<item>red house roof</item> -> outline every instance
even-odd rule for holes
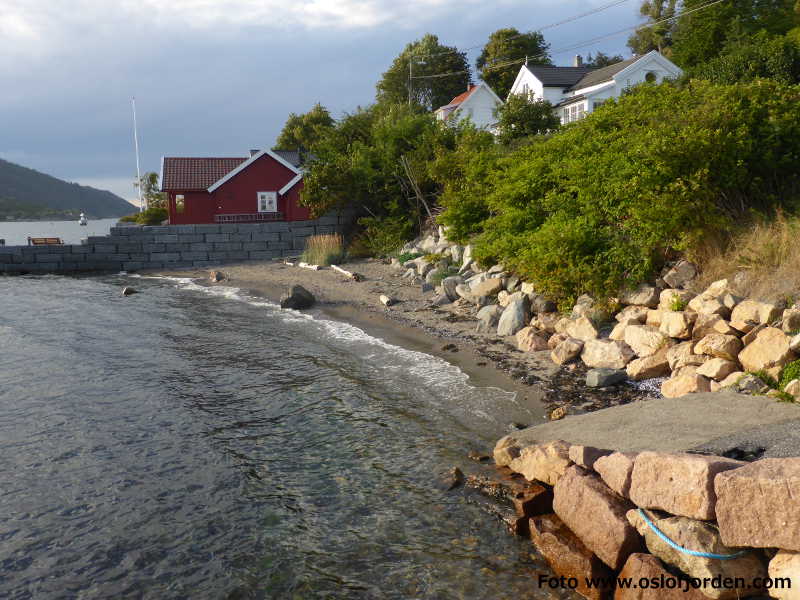
[[[205,190],[249,159],[241,157],[233,158],[202,158],[164,157],[163,161],[161,191],[194,191]]]

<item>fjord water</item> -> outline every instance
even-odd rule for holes
[[[541,567],[527,543],[513,538],[462,490],[446,492],[436,486],[437,473],[467,462],[468,449],[488,449],[512,421],[534,418],[509,392],[475,386],[455,367],[438,358],[390,345],[346,324],[277,308],[228,288],[202,288],[186,280],[116,278],[21,277],[0,279],[0,598],[544,598],[553,593],[536,589],[533,572]],[[120,286],[133,284],[141,293],[124,299]]]

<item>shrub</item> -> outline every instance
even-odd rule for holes
[[[784,390],[787,384],[796,379],[800,379],[800,360],[796,360],[784,367],[781,374],[779,389]]]
[[[150,226],[155,225],[159,225],[168,219],[168,212],[166,208],[156,207],[151,207],[141,212],[125,216],[119,219],[120,222],[132,222],[137,224]]]
[[[670,310],[677,312],[682,311],[688,306],[688,302],[676,294],[671,298],[669,306]]]
[[[429,263],[434,264],[439,262],[448,258],[441,254],[435,253],[429,253],[424,256],[424,260]]]
[[[412,237],[414,228],[413,224],[409,219],[402,217],[386,217],[382,218],[372,217],[359,218],[359,224],[364,227],[362,239],[365,247],[373,256],[385,257],[395,252],[401,247]]]
[[[681,88],[668,84],[640,86],[548,139],[501,158],[488,177],[487,215],[474,242],[474,255],[481,264],[502,263],[564,306],[584,291],[599,299],[615,296],[620,289],[647,280],[669,255],[694,248],[711,235],[724,235],[757,213],[767,214],[780,204],[790,205],[800,191],[800,121],[795,114],[800,88],[764,81],[727,87],[696,80]],[[448,205],[442,219],[445,223],[452,209]]]
[[[403,264],[408,261],[413,260],[422,256],[420,253],[410,253],[406,252],[399,255],[397,258],[400,264]]]
[[[440,272],[434,274],[431,278],[429,283],[430,283],[436,287],[440,285],[443,279],[458,274],[458,269],[454,267],[448,267]]]
[[[302,257],[303,261],[314,265],[329,266],[343,261],[345,254],[343,244],[342,236],[337,234],[311,236],[306,240],[305,247]]]

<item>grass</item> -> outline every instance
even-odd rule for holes
[[[781,373],[779,386],[782,391],[788,384],[795,379],[800,379],[800,360],[796,360],[785,366]]]
[[[701,274],[695,284],[696,291],[705,289],[711,282],[722,279],[729,279],[737,293],[745,297],[767,301],[794,300],[800,285],[800,218],[778,213],[772,221],[759,222],[727,240],[720,239],[707,241],[705,245],[691,253],[690,257],[700,268]]]
[[[419,253],[413,253],[407,252],[399,255],[398,260],[400,264],[405,264],[405,262],[418,258],[423,255]]]
[[[439,273],[434,274],[431,279],[430,283],[436,287],[440,285],[443,279],[458,274],[458,269],[451,266]]]
[[[313,265],[328,266],[342,262],[345,257],[344,246],[342,236],[338,234],[327,234],[325,235],[317,235],[309,237],[306,241],[305,249],[302,255],[302,261]]]

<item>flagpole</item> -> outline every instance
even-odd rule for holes
[[[134,126],[134,138],[136,158],[136,163],[137,177],[136,186],[137,188],[140,212],[144,209],[142,201],[140,165],[139,152],[138,136],[135,101],[135,97],[132,97],[133,124]]]

